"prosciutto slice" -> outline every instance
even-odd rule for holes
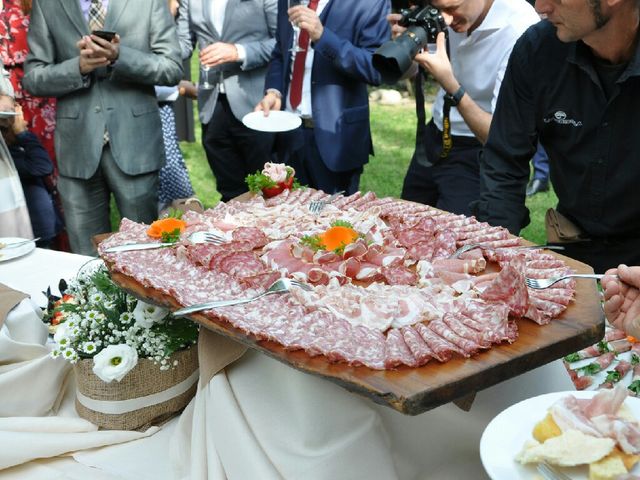
[[[526,263],[524,256],[519,255],[513,258],[502,270],[494,281],[481,293],[480,298],[492,302],[502,302],[508,305],[512,314],[516,316],[522,316],[527,312],[529,299],[524,272]]]

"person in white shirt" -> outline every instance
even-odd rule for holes
[[[416,76],[416,107],[418,118],[416,148],[403,184],[402,198],[434,206],[454,213],[470,215],[469,203],[479,197],[479,153],[487,137],[500,86],[513,45],[524,31],[539,20],[537,13],[525,0],[432,0],[431,5],[439,9],[448,27],[448,54],[444,31],[438,35],[435,53],[429,53],[426,49],[416,55],[414,59],[420,67]],[[423,77],[426,73],[430,74],[440,86],[433,105],[431,121],[425,125],[424,97],[422,90]],[[388,15],[394,37],[406,30],[397,24],[401,14]]]
[[[265,162],[269,161],[273,143],[273,134],[251,130],[243,125],[242,119],[263,96],[266,68],[275,43],[277,0],[180,0],[178,23],[178,34],[183,58],[189,58],[193,50],[192,37],[199,43],[201,72],[198,94],[199,117],[202,124],[202,141],[208,161],[216,179],[216,186],[224,202],[247,191],[245,176],[262,169]]]

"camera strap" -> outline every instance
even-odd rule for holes
[[[453,141],[451,133],[451,127],[450,116],[451,104],[449,100],[445,96],[443,107],[443,120],[442,143],[443,141],[442,151],[439,158],[444,158],[448,157],[453,145]]]
[[[452,104],[448,95],[444,95],[443,112],[443,130],[442,134],[443,146],[440,158],[447,158],[453,146],[453,139],[451,133],[451,129],[450,112]],[[450,47],[448,31],[445,31],[446,39],[446,50],[447,56],[450,60]]]

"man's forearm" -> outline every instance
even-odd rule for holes
[[[467,125],[482,144],[486,143],[488,136],[492,118],[492,115],[480,108],[476,102],[467,94],[465,94],[458,105],[457,108]]]

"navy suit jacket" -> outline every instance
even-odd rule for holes
[[[381,77],[372,65],[372,54],[381,44],[390,39],[391,33],[386,17],[390,10],[390,0],[331,0],[319,16],[325,29],[319,41],[313,44],[314,54],[311,78],[312,110],[315,139],[323,161],[330,170],[338,172],[355,169],[367,163],[369,154],[373,153],[370,128],[367,84],[380,85]],[[293,33],[287,16],[288,0],[278,0],[278,25],[275,44],[265,83],[265,89],[274,88],[283,94],[283,109],[290,81],[291,63],[290,49]]]

